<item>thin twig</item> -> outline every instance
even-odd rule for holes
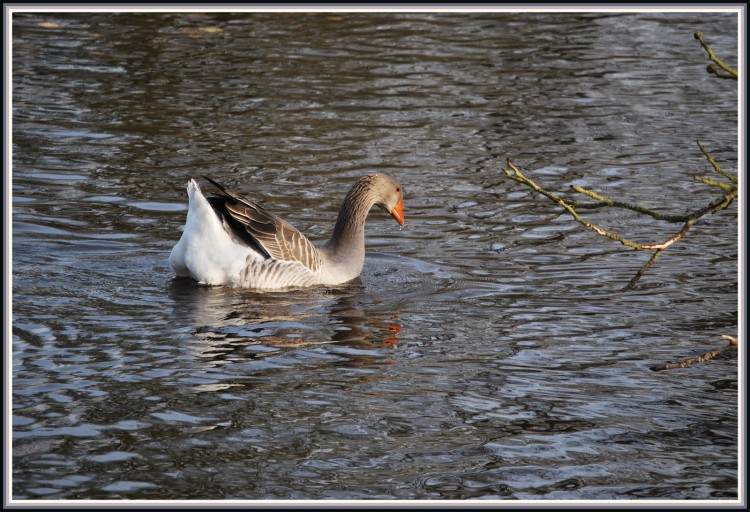
[[[679,362],[680,363],[668,363],[663,365],[655,366],[651,368],[654,371],[658,371],[682,368],[693,364],[707,361],[714,358],[721,353],[729,349],[738,345],[738,340],[732,336],[726,335],[722,335],[722,337],[729,340],[728,344],[716,350],[707,353],[699,357],[689,358]]]
[[[572,185],[572,189],[596,200],[598,203],[583,205],[578,205],[568,202],[557,195],[545,189],[526,176],[513,163],[509,157],[507,163],[509,168],[503,168],[504,173],[511,179],[531,188],[565,209],[577,222],[601,235],[620,243],[635,250],[655,250],[651,257],[621,291],[632,290],[643,275],[658,259],[665,249],[685,236],[699,218],[709,213],[715,213],[728,207],[738,195],[738,187],[705,178],[695,178],[707,184],[720,187],[725,193],[702,208],[686,215],[679,216],[662,214],[637,204],[631,204],[607,198],[593,191]],[[577,208],[587,207],[591,209],[603,206],[617,207],[630,210],[650,216],[657,220],[683,223],[679,232],[670,238],[658,243],[641,244],[604,229],[584,219],[576,212]],[[725,176],[706,149],[698,142],[702,152],[720,174]]]
[[[706,184],[706,185],[718,187],[725,191],[731,191],[736,189],[736,185],[732,185],[721,182],[708,178],[698,176],[694,176],[693,179],[696,181]]]
[[[658,259],[662,253],[663,253],[664,249],[657,249],[648,261],[637,273],[626,286],[620,289],[621,292],[628,291],[634,289],[636,284],[645,273]]]
[[[607,231],[592,223],[584,219],[576,212],[574,207],[555,194],[544,189],[528,178],[513,164],[509,157],[507,161],[510,170],[503,167],[503,170],[508,177],[513,180],[526,185],[561,206],[570,213],[577,222],[601,235],[621,243],[636,250],[642,250],[641,244]]]
[[[738,341],[737,338],[734,337],[729,335],[724,334],[723,333],[722,338],[729,340],[731,346],[732,345],[736,346],[738,345]]]
[[[712,64],[709,64],[706,68],[706,72],[713,74],[717,77],[723,79],[730,79],[737,80],[737,77],[733,75],[721,73],[717,67]]]
[[[712,66],[710,66],[706,69],[721,78],[732,78],[736,80],[738,79],[738,72],[724,63],[721,59],[719,59],[705,42],[703,39],[702,32],[699,31],[694,34],[694,38],[698,40],[712,61],[717,64],[720,68],[730,75],[722,75]]]
[[[616,207],[630,210],[653,217],[656,220],[661,220],[669,222],[684,222],[689,219],[689,215],[680,215],[682,216],[662,214],[637,204],[631,204],[618,201],[607,198],[587,189],[574,185],[572,189],[595,199],[607,206]]]
[[[560,206],[572,216],[577,222],[603,236],[637,250],[655,250],[651,257],[621,291],[631,290],[645,273],[658,259],[666,248],[683,238],[699,218],[709,213],[715,213],[727,208],[737,197],[739,192],[736,177],[723,170],[698,139],[697,142],[699,149],[717,173],[729,180],[731,184],[724,183],[710,178],[694,177],[694,180],[710,186],[721,188],[724,194],[700,209],[686,215],[673,215],[663,214],[637,204],[626,203],[607,198],[595,192],[579,186],[571,186],[572,189],[597,201],[596,203],[579,204],[568,202],[557,195],[544,189],[522,173],[512,162],[510,158],[507,159],[509,169],[503,168],[506,176],[515,181],[528,186]],[[650,216],[656,220],[684,224],[679,232],[670,238],[660,243],[642,244],[638,243],[606,230],[582,218],[575,210],[602,208],[606,206],[626,209]],[[702,32],[697,32],[693,35],[700,43],[712,61],[729,75],[722,74],[712,65],[708,66],[709,71],[722,78],[731,78],[738,79],[738,73],[717,57],[703,39]]]
[[[642,248],[647,250],[651,249],[662,250],[662,251],[671,245],[685,236],[687,232],[694,224],[696,219],[691,218],[686,221],[682,228],[676,235],[665,241],[661,243],[657,244],[643,244]]]
[[[738,188],[734,187],[732,190],[714,200],[703,208],[691,214],[691,218],[697,219],[709,213],[716,213],[727,208],[734,200],[737,196],[739,192]]]
[[[712,156],[701,143],[700,140],[696,140],[698,146],[700,150],[705,157],[712,166],[716,172],[720,174],[734,183],[737,183],[737,179],[736,177],[721,169],[718,164]]]

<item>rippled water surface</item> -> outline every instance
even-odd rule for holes
[[[700,29],[718,55],[737,65],[736,15],[706,13],[382,14],[17,13],[13,19],[12,200],[12,491],[14,499],[735,499],[738,490],[738,353],[730,349],[709,362],[657,373],[650,367],[702,354],[725,344],[721,334],[738,335],[738,205],[700,220],[686,238],[669,248],[633,291],[618,292],[650,257],[586,231],[542,197],[505,178],[501,170],[508,156],[537,182],[569,198],[572,183],[675,214],[699,209],[720,194],[691,176],[716,176],[694,142],[699,138],[725,170],[737,169],[737,83],[706,74],[708,59],[692,34]],[[356,178],[369,171],[392,173],[406,188],[406,227],[374,209],[367,222],[367,261],[361,278],[341,287],[272,293],[205,287],[173,278],[167,259],[185,221],[187,179],[208,175],[256,200],[319,242],[329,236],[341,199]],[[660,242],[679,231],[679,225],[646,220],[625,210],[585,211],[586,218],[641,242]]]

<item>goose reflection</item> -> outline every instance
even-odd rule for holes
[[[192,280],[176,278],[169,283],[168,294],[172,301],[172,318],[192,335],[189,345],[190,353],[209,366],[262,360],[271,356],[278,357],[293,350],[310,349],[326,345],[325,353],[335,355],[335,364],[345,366],[383,365],[397,341],[401,328],[396,312],[386,310],[378,297],[368,294],[358,278],[344,286],[277,292],[258,292],[242,289],[199,286]]]

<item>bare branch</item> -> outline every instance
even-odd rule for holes
[[[597,203],[579,205],[565,200],[556,194],[545,189],[526,176],[513,163],[509,157],[507,160],[508,168],[503,168],[504,173],[511,179],[527,186],[546,197],[563,208],[575,221],[601,235],[636,250],[651,250],[655,251],[651,257],[621,291],[632,290],[643,275],[656,262],[663,252],[667,248],[684,237],[698,219],[709,213],[715,213],[728,207],[738,195],[739,191],[736,184],[729,184],[706,178],[697,177],[693,178],[708,185],[721,188],[725,193],[712,201],[702,208],[685,215],[669,215],[660,213],[640,205],[627,203],[611,199],[579,186],[571,186],[572,189],[594,199]],[[585,208],[592,209],[606,206],[626,209],[650,216],[656,220],[683,224],[678,233],[661,242],[642,244],[628,239],[616,233],[608,231],[581,217],[576,210]],[[726,176],[731,180],[733,177],[722,171],[706,149],[698,142],[701,151],[719,174]]]
[[[727,192],[734,190],[736,187],[735,185],[731,185],[711,179],[698,176],[694,176],[693,179],[696,181],[712,186],[718,187]]]
[[[657,244],[644,244],[642,247],[645,249],[651,249],[662,250],[662,251],[671,245],[685,236],[687,232],[692,226],[695,222],[695,219],[689,219],[683,226],[681,230],[677,234],[671,238],[661,243]]]
[[[682,368],[693,364],[707,361],[714,358],[721,353],[729,349],[738,345],[738,340],[732,336],[726,335],[722,335],[722,337],[729,340],[728,344],[721,348],[707,353],[699,357],[689,358],[679,362],[680,363],[668,363],[664,365],[654,366],[650,368],[654,371],[658,371]]]
[[[725,334],[721,336],[729,341],[731,346],[732,345],[736,346],[738,345],[738,341],[735,337],[728,335]]]
[[[645,273],[659,258],[668,247],[685,237],[697,220],[710,213],[716,213],[730,206],[739,193],[736,177],[722,169],[698,139],[697,144],[701,152],[713,168],[716,173],[727,179],[731,183],[727,183],[710,178],[694,177],[695,181],[720,189],[725,193],[696,211],[683,215],[674,215],[664,214],[638,204],[632,204],[605,197],[598,193],[579,186],[570,186],[573,190],[594,199],[595,203],[578,204],[564,199],[540,186],[521,172],[508,157],[507,161],[508,168],[503,168],[504,173],[511,179],[527,186],[563,208],[575,221],[601,235],[636,250],[654,250],[652,256],[621,291],[631,290]],[[602,208],[603,207],[612,207],[630,210],[651,217],[656,220],[683,224],[678,233],[662,242],[643,244],[630,240],[616,233],[610,232],[583,218],[578,214],[577,210]],[[720,72],[712,65],[708,67],[710,71],[723,78],[738,78],[737,71],[728,66],[715,55],[705,42],[701,32],[697,32],[693,35],[700,43],[712,61],[729,75]],[[561,213],[551,218],[557,218]]]
[[[680,216],[663,214],[649,209],[640,205],[634,204],[636,205],[621,202],[606,198],[592,191],[583,188],[579,186],[571,186],[572,189],[595,199],[607,206],[616,207],[630,210],[653,217],[656,220],[661,220],[669,222],[684,222],[688,220],[690,216],[684,215]]]
[[[737,183],[737,179],[736,177],[721,169],[718,164],[711,155],[702,144],[700,140],[696,140],[700,150],[712,166],[716,172],[720,174],[734,183]]]
[[[737,196],[739,192],[738,188],[735,186],[723,196],[721,196],[716,199],[703,208],[691,214],[691,218],[697,219],[709,213],[716,213],[727,208],[734,200]]]
[[[513,180],[526,185],[564,208],[570,213],[577,222],[603,236],[619,242],[636,250],[642,250],[641,244],[627,239],[616,234],[609,232],[590,222],[580,217],[573,206],[555,194],[544,189],[528,178],[514,165],[509,157],[507,163],[510,169],[502,168],[506,175]]]
[[[637,273],[626,286],[620,289],[621,292],[628,291],[634,289],[636,284],[645,273],[658,259],[664,250],[665,249],[657,249],[648,261]]]
[[[694,33],[694,38],[699,41],[701,45],[707,53],[710,59],[720,67],[723,70],[727,73],[726,75],[719,72],[715,67],[710,65],[707,67],[707,71],[721,78],[738,79],[738,72],[724,63],[721,59],[719,59],[705,42],[701,31]]]

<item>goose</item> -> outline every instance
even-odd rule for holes
[[[342,284],[358,277],[363,269],[365,253],[365,221],[373,205],[391,214],[400,226],[404,226],[403,189],[395,179],[385,174],[375,173],[360,177],[347,194],[342,204],[330,240],[317,247],[293,226],[260,206],[209,178],[204,177],[218,189],[219,193],[205,197],[194,178],[187,183],[188,209],[184,231],[169,255],[170,266],[178,277],[190,277],[202,285],[239,287],[266,290]]]

